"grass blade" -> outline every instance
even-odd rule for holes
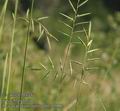
[[[28,19],[29,18],[30,10],[28,9],[26,13],[26,18]]]
[[[64,32],[60,31],[59,32],[68,37],[70,37],[70,35]]]
[[[34,33],[35,30],[34,25],[34,20],[32,18],[31,23],[31,29]]]
[[[40,23],[39,24],[39,33],[43,32],[42,31],[42,27]]]
[[[70,63],[70,73],[72,76],[73,73],[72,62],[70,61],[69,65]]]
[[[79,37],[78,38],[85,47],[86,49],[87,46],[83,40]]]
[[[90,68],[86,68],[86,70],[97,70],[99,68],[97,67],[92,67]]]
[[[40,79],[43,80],[49,75],[50,71],[49,71]]]
[[[10,86],[10,80],[12,68],[12,62],[13,56],[12,58],[13,54],[14,40],[15,35],[16,21],[17,14],[18,4],[18,0],[16,0],[15,5],[15,12],[14,16],[13,23],[12,35],[10,48],[9,61],[8,74],[7,86],[6,93],[6,99],[8,99],[9,90]],[[5,107],[4,111],[8,110],[7,109],[7,100],[5,103]]]
[[[90,50],[86,53],[91,53],[99,50],[100,49],[93,49],[91,50]]]
[[[51,58],[50,57],[49,55],[48,57],[50,62],[53,69],[55,68],[54,64]]]
[[[79,8],[88,2],[88,0],[86,0],[83,2],[78,6]]]
[[[92,14],[90,13],[86,13],[78,15],[77,14],[77,18],[86,16]]]
[[[100,60],[100,58],[91,58],[93,59],[88,59],[88,61],[91,61]]]
[[[37,19],[39,21],[50,18],[47,16],[45,17],[41,17]]]
[[[21,106],[22,102],[21,99],[22,101],[22,96],[24,87],[24,83],[25,73],[26,65],[27,53],[29,40],[30,34],[30,30],[31,26],[30,28],[31,23],[30,23],[32,19],[33,21],[32,16],[33,8],[34,0],[32,0],[31,11],[31,13],[29,19],[29,23],[27,29],[27,35],[25,43],[24,55],[23,62],[22,72],[21,77],[20,90],[19,100],[19,104],[18,111],[21,111]],[[19,0],[17,0],[17,1],[18,1]]]
[[[61,73],[63,70],[63,65],[61,57],[60,59],[60,67]]]
[[[76,26],[86,24],[90,23],[88,22],[79,22],[81,23],[76,23]]]
[[[54,39],[54,40],[59,41],[56,37],[49,33],[49,36]]]
[[[41,63],[40,64],[47,72],[48,68],[47,70],[46,66]]]
[[[77,30],[79,31],[74,31],[74,33],[83,33],[85,31],[83,30]]]
[[[38,42],[40,40],[44,33],[44,29],[43,29],[40,34],[37,40]]]
[[[92,25],[91,27],[91,20],[89,23],[89,28],[88,35],[90,39],[91,33],[91,29]]]
[[[60,14],[66,18],[71,21],[74,21],[72,20],[74,19],[69,16],[65,14],[61,13]]]
[[[76,13],[76,9],[74,7],[73,2],[72,4],[71,0],[69,0],[69,4],[70,4],[74,12]]]
[[[72,27],[68,24],[60,20],[61,24],[62,23],[69,28],[72,29]]]
[[[93,41],[94,40],[90,40],[87,45],[87,47],[90,47]]]
[[[70,61],[72,62],[79,65],[83,65],[84,64],[78,61],[72,60]]]
[[[47,40],[50,51],[52,49],[49,37],[47,35]]]
[[[6,9],[7,9],[8,0],[5,0],[5,2],[0,16],[1,23],[0,30],[0,42],[2,38],[3,29],[5,20]]]
[[[6,82],[5,78],[6,80],[7,67],[8,58],[8,54],[7,54],[5,59],[4,66],[3,76],[2,80],[2,84],[1,95],[1,100],[2,98],[4,93],[5,85],[5,80]],[[2,105],[2,101],[0,104],[0,108]]]

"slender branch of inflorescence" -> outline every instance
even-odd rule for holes
[[[69,1],[69,2],[73,8],[74,12],[74,18],[72,22],[72,27],[70,37],[69,42],[67,46],[67,50],[66,53],[63,64],[62,74],[64,74],[64,70],[67,58],[68,58],[69,53],[70,49],[73,36],[76,23],[77,17],[79,6],[79,4],[80,0],[78,0],[77,7],[76,9],[74,8],[70,0]]]

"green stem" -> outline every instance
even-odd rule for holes
[[[66,63],[66,61],[68,57],[71,45],[71,42],[73,37],[75,26],[76,21],[77,17],[77,15],[79,7],[78,8],[80,0],[78,0],[76,11],[75,15],[74,16],[74,20],[72,26],[72,28],[70,36],[69,42],[67,46],[67,50],[63,64],[62,76],[64,74],[64,70]]]
[[[8,74],[7,86],[6,93],[6,100],[8,100],[9,91],[10,83],[11,72],[12,66],[12,61],[13,57],[12,59],[13,52],[14,38],[15,33],[16,21],[17,12],[18,4],[18,0],[16,0],[15,7],[15,13],[13,19],[13,21],[14,19],[13,24],[12,37],[10,49],[9,59],[9,63]],[[8,110],[7,109],[7,101],[5,101],[5,107],[4,111]]]
[[[5,16],[8,3],[8,0],[6,0],[3,7],[0,18],[1,22],[0,31],[0,43],[2,40],[3,29],[5,21]]]
[[[30,22],[29,20],[28,28],[26,41],[25,46],[25,50],[23,64],[22,74],[21,83],[20,94],[19,107],[19,111],[21,110],[21,106],[20,108],[21,105],[22,95],[23,92],[24,82],[25,70],[26,64],[27,52],[29,39],[30,29]]]
[[[21,105],[22,101],[21,103],[22,97],[22,96],[24,85],[25,69],[26,65],[27,52],[29,39],[30,32],[31,22],[32,18],[32,14],[33,10],[34,0],[32,0],[31,11],[31,12],[29,20],[28,28],[27,32],[27,36],[25,46],[25,50],[23,64],[23,68],[22,73],[21,84],[20,93],[19,106],[19,111],[21,111]]]

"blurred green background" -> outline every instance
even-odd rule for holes
[[[34,96],[25,98],[33,101],[33,103],[38,103],[43,105],[48,104],[63,104],[64,108],[27,108],[29,109],[22,108],[22,111],[83,111],[120,111],[120,90],[119,86],[120,82],[120,49],[120,9],[120,0],[89,0],[86,5],[82,6],[79,12],[82,13],[90,12],[92,14],[79,20],[81,22],[88,21],[92,20],[92,33],[91,35],[94,40],[93,45],[94,48],[98,48],[101,50],[90,56],[98,57],[101,59],[97,61],[90,63],[90,66],[94,66],[99,68],[97,70],[91,71],[86,73],[85,80],[86,84],[82,84],[80,87],[80,93],[79,97],[80,99],[79,104],[77,110],[75,108],[76,105],[72,103],[76,97],[76,93],[79,85],[73,87],[76,82],[76,78],[80,72],[80,67],[77,65],[73,65],[73,71],[74,77],[70,78],[69,76],[70,70],[67,63],[66,72],[68,75],[62,83],[59,82],[60,62],[60,58],[64,58],[65,48],[69,40],[68,37],[59,32],[70,32],[59,20],[67,21],[58,13],[62,12],[68,15],[74,15],[69,4],[68,0],[35,0],[33,14],[34,18],[45,16],[49,16],[50,17],[42,22],[48,28],[49,32],[53,34],[59,41],[59,43],[51,39],[52,50],[48,51],[49,50],[47,41],[45,40],[41,41],[42,45],[37,43],[30,37],[28,46],[26,66],[24,82],[24,93],[29,92]],[[12,72],[10,82],[10,94],[20,92],[20,87],[21,77],[23,62],[25,42],[25,39],[27,35],[27,26],[25,22],[17,18],[15,33],[14,46],[13,51]],[[13,23],[12,13],[14,10],[15,0],[9,0],[5,17],[4,22],[5,20],[0,47],[0,91],[2,88],[2,83],[4,64],[6,53],[10,53],[10,47],[12,31]],[[23,0],[19,1],[17,17],[25,17],[27,9],[31,7],[31,0]],[[83,57],[84,51],[81,45],[72,46],[70,58],[81,61]],[[38,28],[35,23],[35,30],[32,36],[38,36]],[[2,10],[5,0],[0,0],[0,11]],[[50,56],[54,64],[55,68],[53,71],[49,57]],[[73,106],[68,110],[63,110],[70,104]],[[9,111],[17,111],[17,109],[13,108],[9,108]],[[76,7],[77,0],[71,0]],[[2,24],[2,20],[0,18],[0,25]],[[44,68],[39,64],[43,64],[45,66]],[[85,36],[81,32],[81,36]],[[82,2],[85,0],[81,0],[81,4]],[[86,28],[88,25],[85,25]]]

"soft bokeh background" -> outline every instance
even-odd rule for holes
[[[72,16],[73,13],[69,4],[68,0],[35,0],[33,14],[34,18],[45,16],[49,16],[50,17],[43,22],[50,32],[60,41],[57,42],[51,39],[52,50],[48,51],[49,50],[48,45],[46,40],[42,40],[42,49],[30,36],[28,47],[26,66],[24,82],[24,93],[29,92],[33,93],[33,97],[29,97],[34,103],[45,104],[61,104],[65,107],[70,105],[68,104],[72,104],[72,107],[67,111],[76,111],[74,101],[76,97],[76,93],[79,86],[80,88],[80,96],[79,94],[80,101],[78,106],[78,111],[120,111],[120,90],[119,86],[120,82],[120,29],[120,0],[89,0],[87,4],[81,7],[80,13],[89,12],[92,14],[82,18],[79,22],[92,20],[92,34],[90,35],[94,38],[93,45],[94,48],[98,48],[101,50],[91,56],[95,57],[99,57],[100,60],[90,63],[90,66],[94,66],[99,68],[96,70],[87,72],[85,76],[85,82],[87,83],[80,85],[82,86],[77,85],[73,87],[77,77],[80,72],[80,67],[74,63],[73,68],[73,73],[74,75],[71,79],[69,76],[70,70],[68,65],[65,70],[68,75],[62,83],[59,82],[59,73],[57,78],[55,79],[57,70],[59,72],[60,68],[60,58],[63,58],[65,52],[65,48],[69,40],[69,38],[61,34],[60,31],[69,32],[69,31],[59,20],[67,21],[58,13],[62,12]],[[12,72],[10,82],[10,93],[20,92],[20,86],[23,61],[24,54],[25,40],[27,33],[27,27],[25,22],[21,20],[17,19],[15,34],[14,47],[13,51]],[[9,0],[7,11],[5,18],[4,31],[3,29],[2,39],[0,43],[0,90],[2,86],[3,69],[6,53],[9,53],[10,49],[10,45],[12,32],[13,23],[12,14],[14,11],[15,0]],[[21,0],[19,3],[17,17],[25,17],[27,9],[31,7],[31,0]],[[72,59],[81,61],[84,53],[84,50],[81,45],[77,45],[72,47],[71,54]],[[34,108],[32,109],[22,109],[22,111],[64,111],[60,108],[56,109],[52,108],[51,109],[39,108]],[[35,30],[32,36],[38,36],[38,30],[35,24]],[[53,71],[49,57],[50,56],[54,64],[55,68]],[[4,0],[0,0],[0,12],[4,3]],[[17,111],[17,109],[10,108],[10,111]],[[77,0],[71,0],[75,5],[77,2]],[[40,64],[42,63],[45,67],[44,69]],[[31,70],[33,69],[40,69],[42,70]],[[81,32],[81,36],[85,36]],[[85,0],[81,0],[82,3]],[[2,24],[0,20],[0,25]]]

